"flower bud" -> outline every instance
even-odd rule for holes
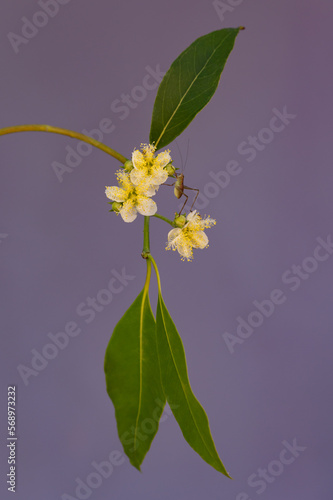
[[[124,164],[123,169],[124,167],[125,171],[130,172],[132,171],[134,167],[132,162],[131,160],[127,160]]]
[[[173,176],[175,173],[175,167],[173,167],[172,163],[170,163],[165,166],[165,170],[167,171],[169,176]]]
[[[112,209],[113,211],[118,213],[120,210],[122,206],[122,203],[117,202],[113,202],[112,205]]]
[[[184,215],[179,215],[177,214],[174,220],[174,223],[176,227],[181,228],[185,225],[186,221],[186,216]]]

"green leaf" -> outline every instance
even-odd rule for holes
[[[161,293],[159,295],[156,319],[157,339],[159,356],[161,368],[162,383],[167,400],[187,442],[205,461],[217,470],[228,477],[230,477],[221,461],[217,452],[212,438],[206,413],[194,395],[190,386],[187,369],[184,347],[176,328],[163,300]]]
[[[150,143],[155,143],[156,148],[159,149],[167,145],[183,132],[196,115],[209,101],[214,94],[227,59],[234,45],[235,39],[241,27],[218,30],[203,36],[194,41],[173,63],[165,75],[159,87],[154,106],[150,134]]]
[[[146,286],[118,323],[115,328],[107,348],[105,358],[105,370],[107,391],[114,405],[119,437],[121,441],[125,452],[133,466],[140,470],[140,466],[147,452],[158,429],[158,423],[165,404],[165,397],[161,383],[157,349],[155,320],[150,305],[148,291],[150,272],[150,263],[149,261]]]

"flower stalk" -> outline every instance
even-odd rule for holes
[[[173,221],[161,215],[156,213],[155,215],[154,213],[154,217],[158,218],[166,222],[172,226],[175,227],[175,225]]]
[[[150,227],[149,229],[150,217],[145,215],[144,220],[144,227],[143,231],[144,235],[143,249],[142,254],[141,254],[144,259],[148,259],[150,255]]]

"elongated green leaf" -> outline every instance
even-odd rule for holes
[[[206,413],[194,395],[189,382],[185,354],[183,344],[171,317],[166,307],[161,294],[159,294],[156,319],[157,339],[163,388],[168,402],[187,442],[206,462],[228,477],[230,477],[221,461],[217,452],[212,438]]]
[[[155,320],[150,306],[148,292],[145,287],[118,323],[115,328],[106,351],[105,362],[105,370],[107,391],[114,405],[119,436],[125,452],[133,466],[140,470],[140,466],[158,429],[158,423],[165,404],[165,397],[161,383],[156,338]]]
[[[161,148],[167,145],[183,132],[196,115],[209,101],[215,92],[223,69],[227,59],[234,45],[235,39],[241,28],[228,28],[212,32],[197,39],[184,51],[178,57],[173,63],[165,75],[159,87],[153,110],[150,134],[150,143],[154,142],[157,149]]]

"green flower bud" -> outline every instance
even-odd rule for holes
[[[131,160],[127,160],[124,164],[124,167],[125,171],[130,172],[132,171],[134,167],[132,162]]]
[[[122,206],[122,203],[117,202],[113,202],[112,205],[112,209],[113,211],[118,213],[120,210]]]
[[[181,228],[185,225],[186,221],[186,216],[184,215],[180,215],[176,214],[176,216],[174,220],[174,223],[176,227]]]
[[[169,176],[174,176],[175,172],[175,167],[173,167],[172,163],[170,163],[165,166],[165,170],[167,171]]]

